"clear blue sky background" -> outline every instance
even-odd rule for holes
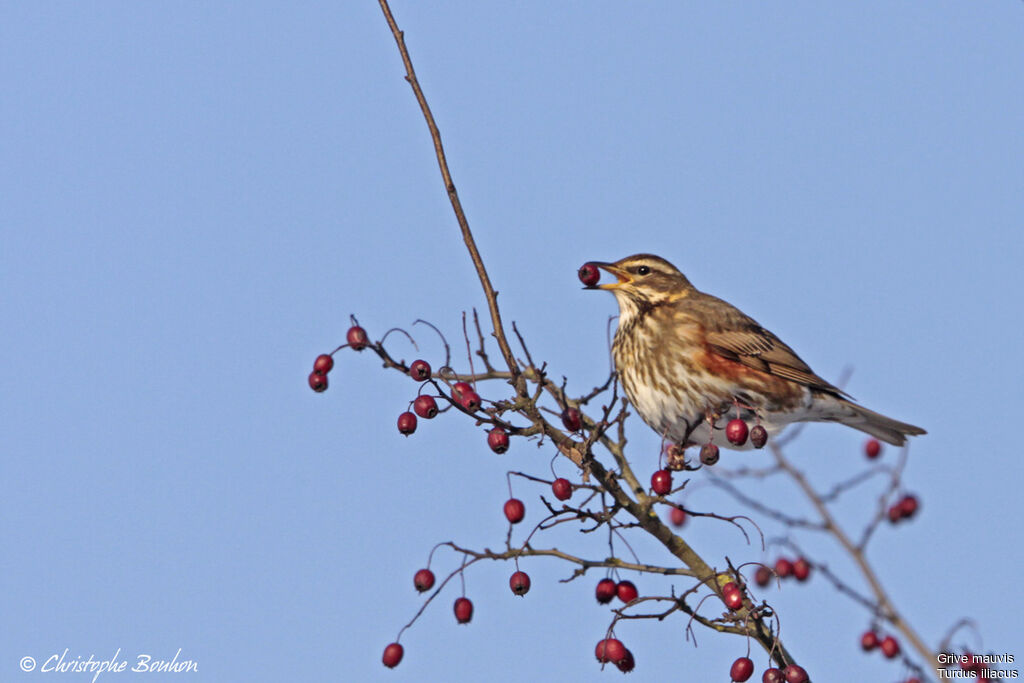
[[[336,3],[5,2],[0,5],[0,358],[0,542],[0,680],[50,680],[18,671],[20,657],[150,655],[198,660],[200,673],[172,679],[212,681],[618,680],[618,671],[599,672],[591,653],[609,618],[591,599],[595,575],[564,586],[565,566],[528,560],[535,587],[524,600],[510,596],[507,565],[477,565],[466,579],[478,613],[469,627],[454,626],[447,592],[403,638],[407,658],[395,672],[381,668],[379,653],[420,605],[410,580],[438,540],[501,547],[507,468],[545,474],[553,450],[521,442],[498,458],[468,422],[445,417],[404,440],[393,426],[416,387],[366,354],[342,353],[324,396],[305,387],[312,359],[338,344],[354,312],[373,336],[424,317],[458,340],[461,312],[483,303],[441,185],[426,132],[377,4],[367,1]],[[881,529],[870,554],[901,610],[932,644],[961,616],[976,618],[982,634],[959,642],[1022,657],[1020,505],[1021,303],[1024,209],[1024,5],[1017,1],[904,3],[427,3],[396,0],[394,7],[447,143],[453,173],[509,320],[518,321],[535,354],[580,392],[607,375],[605,328],[613,297],[581,291],[574,271],[584,261],[652,250],[677,264],[699,287],[736,303],[786,340],[825,378],[855,367],[848,389],[867,405],[929,429],[913,446],[905,484],[924,501],[912,525]],[[786,644],[819,681],[896,681],[904,672],[855,646],[869,616],[818,579],[767,595],[779,607]],[[684,641],[682,618],[619,628],[639,662],[632,680],[724,681],[744,642],[699,631],[699,649]],[[859,432],[815,425],[789,453],[822,486],[862,467]],[[770,558],[720,522],[688,526],[687,536],[710,560]],[[638,471],[653,470],[658,440],[637,422],[630,431]],[[809,513],[792,488],[763,486],[750,493],[799,515]],[[712,489],[696,487],[692,506],[735,514],[744,508]],[[877,502],[871,487],[839,508],[855,530]],[[441,362],[441,345],[420,331],[421,354],[395,336],[395,354]],[[566,534],[550,542],[594,558],[606,552],[597,540]],[[846,571],[827,538],[803,538],[808,553]],[[535,522],[539,490],[516,484]],[[669,559],[641,541],[637,547],[650,562]],[[641,590],[667,590],[667,582],[640,577]],[[448,572],[458,559],[440,552],[435,567]]]

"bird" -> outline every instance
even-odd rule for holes
[[[839,422],[894,446],[904,446],[908,436],[925,434],[925,429],[890,418],[855,403],[849,394],[819,376],[781,339],[730,303],[694,288],[688,278],[666,259],[650,254],[636,254],[614,262],[589,262],[590,272],[579,274],[588,288],[609,291],[616,297],[620,314],[611,350],[616,373],[627,399],[642,419],[666,441],[682,448],[707,444],[741,451],[755,447],[752,439],[739,444],[727,438],[726,426],[737,417],[749,425],[761,425],[770,437],[793,422]],[[598,268],[612,275],[617,281],[600,284]]]

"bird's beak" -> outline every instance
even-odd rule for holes
[[[613,275],[617,278],[617,282],[596,285],[596,288],[606,290],[614,290],[632,282],[632,276],[626,271],[611,263],[601,262],[590,262],[595,266]]]

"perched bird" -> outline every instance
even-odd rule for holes
[[[727,440],[724,429],[729,420],[739,417],[751,425],[761,424],[770,436],[789,423],[804,421],[838,422],[867,433],[892,445],[904,445],[907,436],[925,434],[923,429],[890,418],[856,404],[845,392],[818,376],[787,344],[731,304],[696,289],[676,267],[658,256],[638,253],[613,263],[591,262],[586,273],[581,269],[581,278],[589,288],[612,291],[618,301],[620,316],[612,348],[616,372],[627,397],[643,420],[669,442],[682,446],[710,444],[734,449],[752,447],[750,440],[740,446]],[[618,281],[599,285],[597,267],[615,276]]]

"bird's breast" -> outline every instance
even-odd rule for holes
[[[703,413],[705,388],[701,379],[702,371],[694,362],[694,357],[701,349],[694,334],[684,326],[667,329],[651,316],[619,328],[613,344],[613,355],[617,371],[626,396],[637,412],[653,429],[670,437],[681,430],[685,431],[687,423]]]

